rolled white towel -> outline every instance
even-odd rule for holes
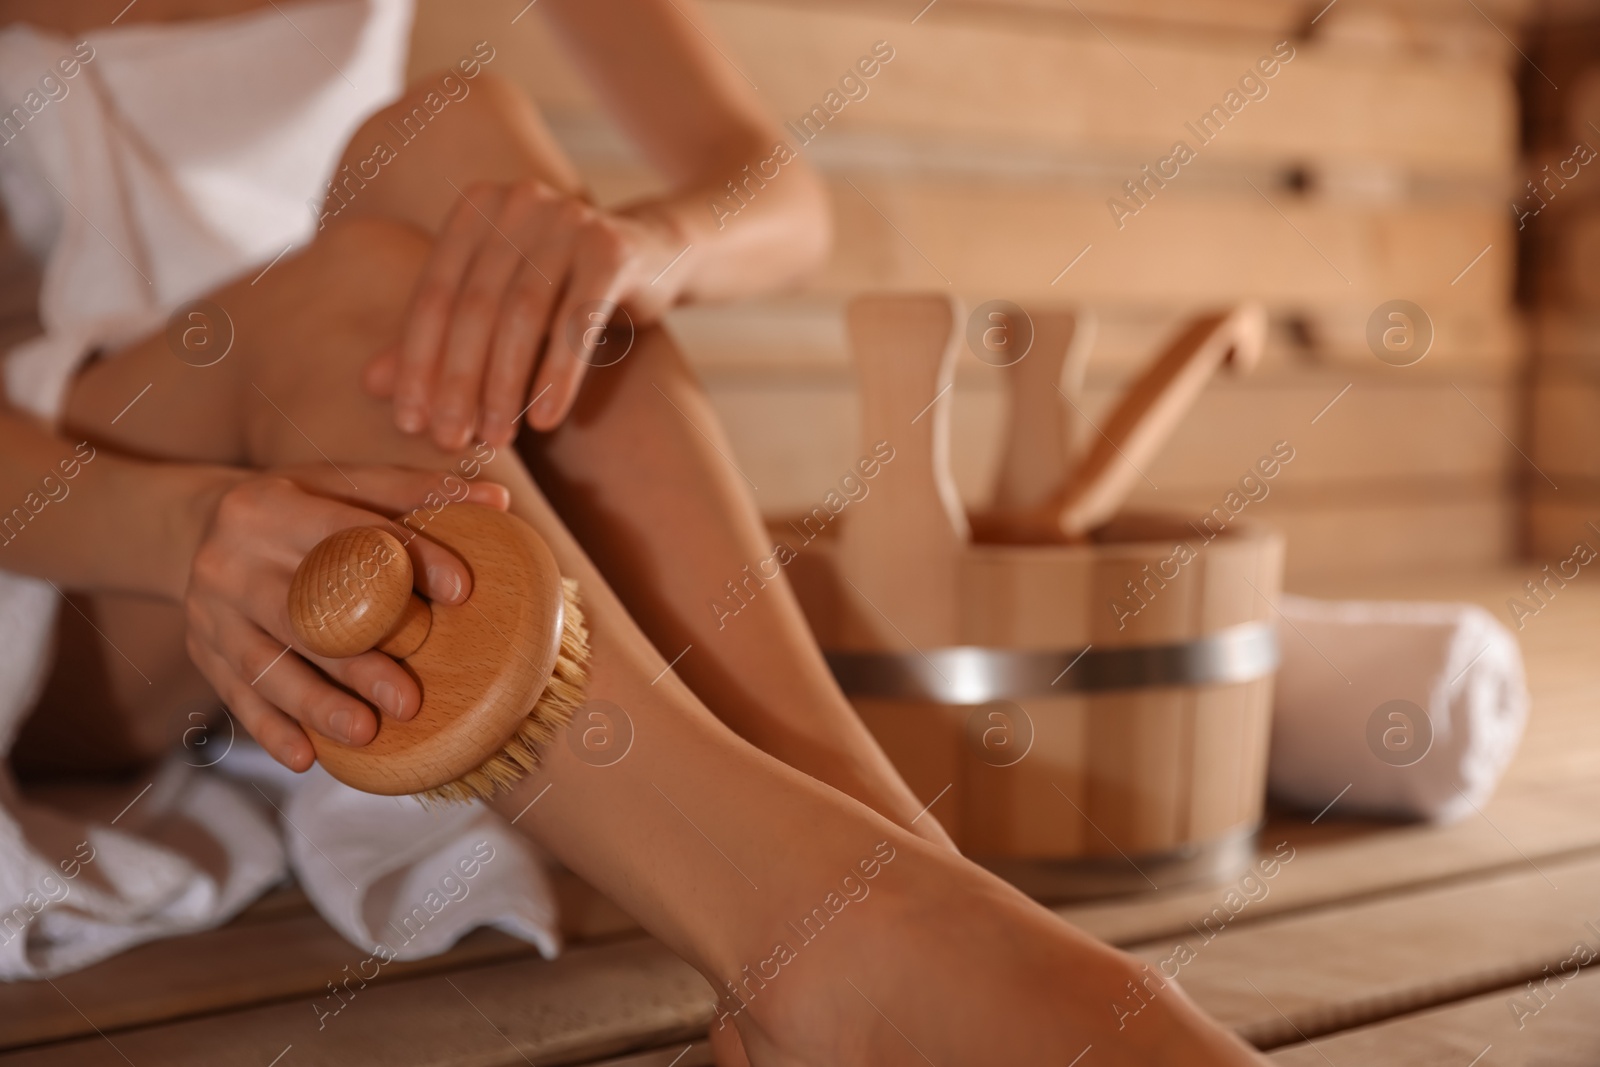
[[[1469,604],[1335,601],[1285,596],[1280,604],[1282,661],[1277,681],[1269,765],[1269,790],[1278,801],[1315,812],[1338,797],[1337,811],[1450,823],[1486,803],[1520,743],[1529,704],[1520,649],[1514,635],[1482,608]]]

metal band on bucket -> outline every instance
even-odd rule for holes
[[[975,705],[1001,699],[1020,699],[1143,688],[1235,684],[1267,677],[1278,667],[1279,651],[1275,627],[1267,622],[1249,622],[1189,641],[1164,645],[1104,649],[1022,650],[961,646],[929,649],[922,652],[828,651],[824,655],[846,695],[872,698],[914,700],[957,705]]]

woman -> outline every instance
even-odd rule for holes
[[[768,545],[703,396],[663,330],[651,324],[682,300],[730,299],[782,285],[816,264],[827,247],[827,216],[819,181],[797,158],[722,227],[705,206],[747,163],[770,156],[779,136],[709,43],[709,28],[686,0],[545,0],[538,8],[622,124],[666,177],[670,194],[610,211],[585,199],[580,181],[528,102],[485,67],[493,44],[447,73],[423,78],[347,138],[305,248],[274,261],[265,238],[251,256],[212,255],[214,277],[161,266],[162,231],[120,205],[127,233],[76,203],[60,158],[30,161],[65,203],[50,227],[17,220],[30,157],[1,169],[14,224],[50,255],[41,302],[46,336],[7,367],[13,405],[0,421],[0,500],[23,499],[82,442],[71,503],[30,512],[0,563],[85,595],[104,643],[62,649],[56,671],[107,678],[96,697],[48,684],[17,757],[40,765],[111,766],[158,754],[173,739],[172,711],[213,690],[272,756],[296,771],[312,764],[308,731],[360,745],[375,736],[378,714],[404,719],[419,694],[406,672],[380,653],[326,661],[293,646],[284,593],[297,560],[327,533],[419,507],[474,440],[493,451],[471,498],[508,508],[539,530],[584,594],[593,647],[589,697],[625,709],[635,737],[627,759],[597,768],[575,745],[549,745],[541,769],[491,806],[625,908],[723,994],[712,1032],[720,1063],[1068,1063],[1089,1044],[1098,1063],[1251,1064],[1256,1058],[1200,1014],[1175,986],[1153,999],[1149,1020],[1119,1031],[1113,1005],[1139,979],[1135,962],[1070,928],[955,853],[834,687],[787,586],[773,583],[722,629],[703,603]],[[140,115],[136,85],[108,64],[118,34],[218,31],[303,36],[302,24],[357,11],[362,22],[322,75],[348,111],[386,85],[375,41],[397,50],[396,2],[255,5],[251,0],[0,5],[8,21],[23,20],[67,46],[84,32],[121,109]],[[874,905],[840,913],[845,933],[781,951],[789,920],[806,913],[848,872],[871,873]],[[117,315],[83,306],[85,289],[64,285],[63,243],[127,283]],[[411,542],[420,589],[435,599],[471,591],[461,564],[424,537]],[[597,356],[594,327],[618,304],[639,330],[625,359]],[[192,96],[159,103],[197,110],[188,127],[214,137],[271,139],[271,121],[210,126]],[[120,160],[160,153],[161,111]],[[230,344],[214,359],[189,333],[231,326]],[[159,328],[178,298],[204,293],[208,305]],[[317,139],[305,124],[291,130],[300,148]]]

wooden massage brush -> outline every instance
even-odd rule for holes
[[[464,801],[506,790],[538,764],[540,747],[564,727],[581,701],[587,679],[588,639],[575,581],[563,579],[548,545],[527,523],[498,509],[452,502],[428,521],[423,533],[463,559],[473,577],[472,595],[461,604],[428,603],[413,592],[413,567],[403,544],[392,532],[376,527],[352,527],[325,538],[302,560],[291,582],[288,606],[292,629],[308,651],[330,658],[351,657],[375,648],[399,659],[419,683],[423,701],[415,717],[401,723],[379,715],[378,735],[366,746],[348,746],[308,731],[319,762],[337,779],[357,789],[383,795],[419,794],[423,800]]]

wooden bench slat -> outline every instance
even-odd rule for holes
[[[1448,827],[1418,826],[1384,828],[1355,824],[1347,838],[1318,841],[1317,828],[1298,821],[1277,820],[1262,834],[1262,853],[1269,856],[1280,841],[1295,849],[1295,856],[1268,884],[1269,893],[1242,913],[1239,928],[1284,914],[1310,912],[1346,901],[1380,898],[1415,887],[1469,880],[1489,872],[1527,871],[1524,855],[1541,864],[1600,851],[1600,822],[1592,815],[1600,806],[1600,782],[1574,784],[1547,792],[1498,798],[1484,809],[1493,823],[1476,816]],[[1120,944],[1184,934],[1222,899],[1227,886],[1164,891],[1122,900],[1057,907],[1055,913],[1098,937]]]
[[[1468,1067],[1475,1062],[1484,1065],[1525,1064],[1540,1067],[1591,1067],[1600,1061],[1600,976],[1585,969],[1569,982],[1553,982],[1539,995],[1546,1000],[1541,1008],[1525,986],[1516,986],[1444,1007],[1286,1047],[1272,1053],[1269,1060],[1284,1067],[1325,1067],[1328,1062],[1376,1067]],[[1537,1011],[1531,1017],[1512,1011],[1514,1001]],[[1590,947],[1600,949],[1600,939],[1590,939]]]
[[[1566,959],[1583,938],[1600,950],[1591,903],[1600,896],[1600,857],[1561,863],[1546,861],[1530,868],[1361,903],[1328,907],[1312,913],[1230,929],[1225,907],[1213,926],[1135,949],[1154,969],[1161,961],[1181,958],[1180,941],[1194,956],[1177,970],[1184,986],[1202,1007],[1258,1046],[1269,1048],[1436,1005],[1520,982]],[[1129,1009],[1139,1006],[1130,994]]]
[[[326,987],[362,970],[369,954],[348,942],[316,913],[301,888],[293,887],[269,893],[229,925],[183,937],[149,942],[84,970],[54,979],[57,990],[42,982],[0,983],[0,1049],[89,1034],[95,1026],[108,1031],[242,1007],[255,1002],[292,997],[320,998],[329,995]],[[639,933],[638,924],[568,871],[556,870],[551,873],[565,937],[572,941],[595,941]],[[379,972],[372,984],[534,954],[536,949],[520,940],[487,928],[474,931],[447,952],[429,959],[364,967]]]
[[[370,954],[349,943],[318,915],[309,913],[276,920],[238,923],[182,938],[161,940],[138,946],[89,968],[45,982],[23,982],[0,985],[0,1049],[92,1033],[94,1027],[107,1031],[238,1007],[247,1004],[293,996],[312,1000],[331,995],[325,983],[337,984],[357,971]],[[480,928],[446,953],[429,959],[367,966],[379,974],[373,985],[405,976],[432,973],[534,953],[530,945],[496,931]]]
[[[520,1067],[530,1061],[545,1067],[586,1062],[635,1049],[655,1049],[677,1040],[687,1044],[702,1036],[711,1017],[712,991],[699,974],[654,941],[635,939],[611,945],[576,948],[554,962],[529,959],[373,986],[357,992],[340,1014],[319,1020],[309,996],[234,1012],[0,1055],[3,1067],[88,1067],[160,1064],[166,1067],[263,1067],[291,1046],[294,1067],[343,1067],[367,1063],[402,1063],[410,1067]]]

